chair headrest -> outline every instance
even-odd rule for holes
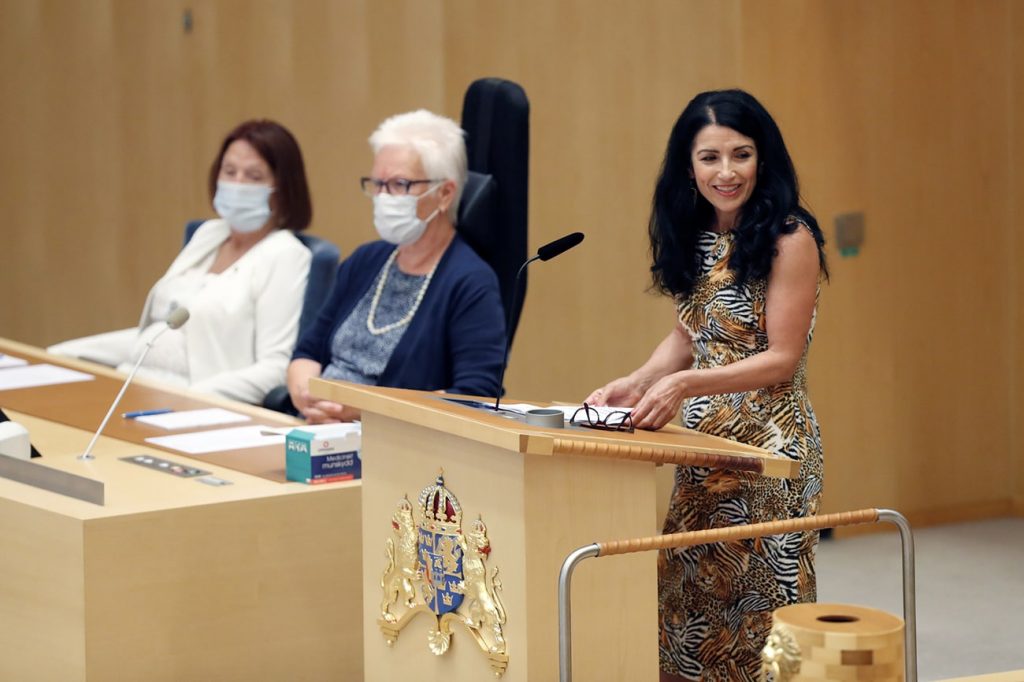
[[[494,267],[494,257],[499,244],[500,232],[497,220],[498,216],[498,189],[496,180],[491,175],[470,171],[462,195],[458,211],[457,229],[461,236],[483,259]]]
[[[332,261],[336,264],[340,259],[340,249],[333,243],[325,239],[301,232],[298,232],[294,234],[298,239],[311,253],[314,260],[318,260],[322,259]]]

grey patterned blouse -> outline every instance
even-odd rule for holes
[[[427,275],[407,275],[392,263],[390,269],[386,264],[347,319],[339,326],[332,341],[332,362],[322,373],[322,378],[342,380],[369,385],[375,385],[407,328],[407,323],[378,335],[370,333],[368,322],[374,296],[381,277],[388,268],[386,281],[374,314],[373,323],[379,329],[402,319],[413,306]]]

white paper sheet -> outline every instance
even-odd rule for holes
[[[278,427],[261,427],[261,433],[265,435],[278,435],[285,436],[291,431],[296,429],[313,433],[318,434],[325,432],[340,432],[361,433],[361,422],[357,421],[353,422],[339,423],[318,424],[314,425],[304,424],[294,426]]]
[[[93,380],[94,375],[84,373],[44,363],[41,364],[7,368],[0,372],[0,391],[36,387]]]
[[[539,409],[540,406],[524,403],[514,403],[510,404],[506,403],[500,403],[499,406],[502,409],[524,414],[528,411],[534,409]]]
[[[604,421],[612,412],[624,412],[628,414],[632,411],[632,407],[598,406],[590,406],[592,410],[596,410],[600,421]],[[541,406],[525,403],[510,403],[512,404],[501,403],[499,407],[511,411],[524,414],[530,410],[535,409],[541,409]],[[578,405],[552,405],[543,409],[554,409],[562,411],[566,421],[572,420],[573,416],[577,411],[582,409],[582,404]],[[575,422],[587,421],[581,410]],[[618,422],[618,415],[613,420],[613,424]],[[591,415],[595,414],[591,411]]]
[[[209,408],[192,410],[178,411],[155,415],[136,417],[135,421],[169,430],[192,428],[222,424],[237,423],[252,420],[249,416],[221,408]]]
[[[24,366],[28,364],[26,360],[1,353],[0,354],[0,369]]]
[[[190,454],[202,454],[212,452],[284,444],[285,440],[284,435],[263,435],[262,430],[268,427],[259,425],[238,427],[147,438],[145,442]]]

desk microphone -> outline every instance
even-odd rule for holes
[[[171,312],[161,329],[149,340],[129,374],[98,429],[93,436],[84,452],[77,458],[81,460],[90,460],[94,459],[91,451],[129,385],[147,354],[158,337],[169,329],[179,329],[189,318],[189,311],[183,307],[178,307]]]
[[[538,248],[536,255],[530,258],[522,264],[517,273],[514,286],[512,303],[508,311],[506,331],[506,341],[503,362],[496,399],[493,408],[496,411],[500,409],[500,400],[505,372],[507,368],[510,346],[507,331],[511,328],[513,311],[515,310],[519,292],[519,284],[521,276],[529,264],[537,260],[548,261],[575,247],[583,241],[585,236],[582,232],[574,232],[557,239]]]

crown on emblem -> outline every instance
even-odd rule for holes
[[[457,533],[461,528],[462,510],[457,498],[444,486],[443,470],[437,477],[435,484],[428,486],[421,491],[419,499],[423,523],[451,529]]]

